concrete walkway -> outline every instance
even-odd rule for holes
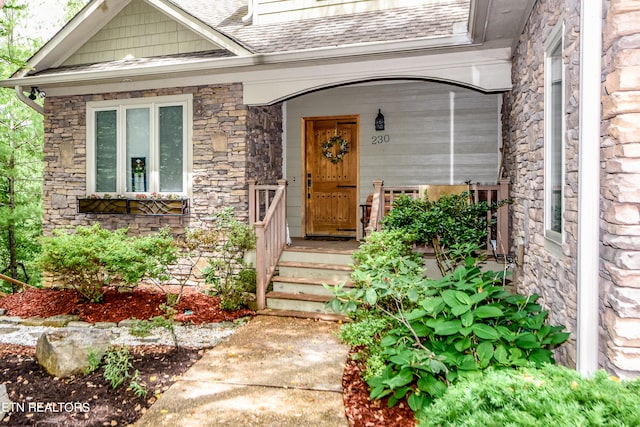
[[[235,332],[232,336],[209,351],[160,397],[134,426],[141,427],[178,426],[183,427],[226,426],[321,427],[346,426],[342,390],[342,375],[349,348],[340,343],[335,334],[339,327],[336,323],[282,317],[258,316]]]

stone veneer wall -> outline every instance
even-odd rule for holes
[[[601,154],[603,169],[601,176],[603,217],[601,224],[602,243],[601,258],[601,293],[604,305],[603,325],[604,367],[621,377],[640,377],[640,2],[636,0],[613,0],[607,3],[603,35],[603,73],[605,80],[603,91],[603,140]]]
[[[282,134],[283,130],[282,111],[282,103],[270,106],[250,107],[248,117],[248,154],[247,177],[256,179],[257,184],[275,184],[277,180],[282,178],[283,154]]]
[[[576,285],[577,229],[578,157],[579,114],[578,109],[579,87],[579,48],[580,0],[538,0],[534,6],[514,53],[512,74],[513,90],[504,96],[503,111],[503,131],[505,151],[505,167],[512,184],[512,238],[514,253],[522,245],[524,252],[522,265],[517,266],[513,276],[518,293],[526,294],[538,293],[541,297],[540,302],[549,312],[549,323],[556,325],[564,325],[572,334],[569,342],[557,349],[555,357],[558,362],[573,367],[576,363],[576,350],[577,290]],[[560,246],[549,241],[544,236],[544,45],[553,29],[560,20],[564,20],[565,108],[566,137],[565,142],[564,225],[565,243]]]
[[[47,97],[45,105],[44,231],[49,234],[56,227],[87,225],[98,221],[106,228],[129,227],[133,234],[148,233],[168,225],[175,234],[182,234],[185,227],[206,227],[206,218],[217,209],[230,206],[235,208],[237,216],[244,219],[248,218],[248,188],[245,180],[255,177],[259,180],[273,182],[282,176],[281,160],[282,144],[281,136],[282,110],[279,105],[267,107],[249,107],[243,104],[243,89],[241,83],[219,85],[65,97]],[[86,196],[86,102],[113,99],[175,95],[193,93],[193,188],[190,214],[185,216],[162,216],[77,214],[77,198]]]

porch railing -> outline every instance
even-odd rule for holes
[[[403,195],[413,198],[419,198],[423,196],[423,186],[418,185],[404,186],[391,186],[385,187],[382,180],[373,180],[374,189],[368,224],[365,229],[365,234],[369,235],[372,231],[381,231],[382,219],[392,209],[394,200]],[[504,255],[508,253],[509,247],[509,228],[508,205],[503,205],[495,210],[487,211],[488,230],[486,248],[497,255]],[[500,180],[498,184],[491,185],[477,184],[468,184],[470,196],[474,202],[485,201],[490,205],[495,202],[508,199],[509,195],[509,180]]]
[[[487,238],[487,249],[492,250],[494,254],[505,255],[509,254],[509,220],[508,205],[504,204],[495,210],[487,211],[487,218],[488,229]],[[505,200],[509,198],[509,179],[500,180],[498,184],[492,185],[470,184],[470,192],[471,196],[475,202],[486,201],[489,206],[500,201]]]
[[[266,290],[275,270],[276,265],[286,242],[286,180],[279,180],[277,185],[256,185],[256,180],[248,180],[249,186],[249,224],[253,226],[257,236],[256,247],[256,297],[258,309],[264,309],[266,305]]]

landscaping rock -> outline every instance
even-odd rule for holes
[[[0,422],[1,422],[6,414],[10,409],[12,405],[12,401],[9,399],[5,384],[0,384]]]
[[[91,349],[98,357],[102,357],[110,344],[110,332],[93,329],[62,329],[43,333],[38,339],[36,347],[36,357],[39,363],[50,375],[61,378],[84,372],[89,365],[88,353]]]
[[[113,322],[96,322],[94,325],[95,328],[100,329],[106,329],[113,328],[118,326],[117,323]]]
[[[2,308],[0,308],[0,316],[4,316],[6,313],[6,309]]]
[[[68,327],[73,328],[89,328],[93,326],[93,324],[88,322],[77,320],[79,321],[72,321],[67,324]]]
[[[19,322],[21,325],[28,326],[44,326],[44,319],[39,317],[29,317],[31,318],[27,318],[23,319]]]
[[[67,326],[71,321],[77,321],[80,317],[77,315],[56,315],[58,316],[53,316],[45,318],[43,324],[44,326],[61,327]]]

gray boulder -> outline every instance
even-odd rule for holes
[[[67,328],[65,329],[45,332],[39,337],[36,347],[36,357],[38,362],[50,375],[61,378],[83,373],[89,366],[89,352],[95,353],[97,357],[102,358],[110,344],[110,331],[91,329],[75,329]]]

